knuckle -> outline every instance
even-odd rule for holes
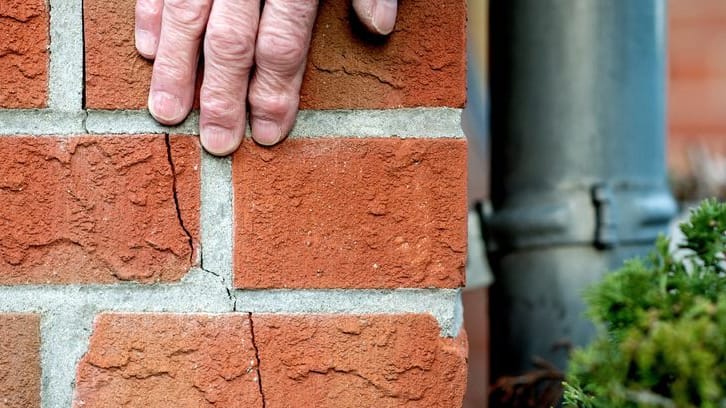
[[[261,32],[257,41],[256,54],[258,63],[268,66],[271,69],[280,69],[288,71],[293,70],[297,70],[304,60],[306,56],[306,41],[303,35],[298,35],[290,33],[277,33],[269,31],[265,32]]]
[[[154,0],[137,0],[135,11],[137,20],[142,20],[146,19],[155,18],[161,14],[161,2]]]
[[[253,90],[248,97],[254,115],[272,118],[284,118],[296,105],[293,100],[290,99],[288,95],[283,95],[257,91]]]
[[[153,75],[158,78],[166,82],[170,82],[176,84],[184,84],[188,82],[190,74],[189,69],[185,68],[179,59],[165,57],[167,58],[157,57],[154,63],[153,70]]]
[[[250,33],[227,24],[210,24],[207,29],[205,36],[205,53],[209,54],[224,61],[236,62],[251,66],[253,61],[255,39],[254,33]]]
[[[198,27],[202,26],[206,23],[206,19],[209,9],[208,1],[202,0],[164,0],[164,14],[168,16],[175,23],[183,27]]]
[[[240,119],[242,111],[242,106],[241,102],[232,99],[228,97],[223,97],[224,93],[209,90],[209,88],[203,88],[200,97],[200,110],[206,121],[220,124],[231,125]]]

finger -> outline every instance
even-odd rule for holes
[[[205,73],[200,96],[200,135],[202,144],[206,150],[215,155],[226,155],[237,149],[243,137],[245,126],[245,106],[250,72],[254,62],[255,41],[259,18],[260,0],[214,0],[206,31],[204,43]]]
[[[161,23],[163,4],[163,0],[137,0],[135,8],[135,42],[137,51],[144,57],[151,59],[155,58],[161,29]]]
[[[317,0],[266,0],[260,22],[255,53],[256,71],[250,85],[249,99],[251,112],[251,126],[253,139],[262,145],[272,145],[280,141],[292,129],[299,104],[299,93],[313,25],[317,10]]]
[[[191,109],[194,95],[194,88],[201,38],[208,19],[211,0],[165,0],[162,15],[162,22],[159,43],[153,69],[149,99],[149,109],[152,115],[160,122],[164,124],[175,124],[181,122],[187,115]]]
[[[397,12],[397,0],[353,0],[353,6],[360,20],[371,32],[383,35],[390,34],[394,29]]]

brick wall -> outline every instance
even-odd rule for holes
[[[698,185],[689,187],[700,189],[695,193],[708,194],[726,194],[726,2],[719,0],[669,0],[669,36],[668,40],[669,62],[668,144],[669,150],[669,166],[674,177],[679,180],[693,178]]]
[[[387,406],[460,407],[466,381],[466,340],[461,328],[460,296],[466,251],[466,143],[458,124],[465,97],[465,0],[410,0],[401,2],[397,30],[386,40],[367,37],[353,21],[348,0],[322,1],[303,85],[300,116],[289,140],[273,148],[261,148],[248,139],[230,158],[216,158],[201,151],[196,113],[177,127],[161,127],[144,111],[151,63],[137,56],[133,44],[133,0],[4,0],[0,5],[0,407],[302,407]]]

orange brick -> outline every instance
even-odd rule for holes
[[[689,151],[707,146],[713,147],[722,144],[726,129],[726,2],[718,0],[704,0],[696,2],[685,0],[669,0],[668,48],[669,64],[668,103],[669,165],[673,173],[682,175],[687,173]]]
[[[49,30],[49,18],[46,0],[3,0],[0,4],[0,108],[38,108],[46,106],[47,96],[47,85]]]
[[[429,315],[381,315],[343,316],[339,315],[315,316],[253,315],[256,344],[259,351],[262,385],[267,407],[427,407],[461,407],[466,383],[466,340],[463,334],[456,339],[440,338],[437,322]]]
[[[88,351],[79,363],[73,407],[85,408],[102,407],[184,408],[209,407],[263,407],[259,390],[256,354],[252,342],[249,318],[244,315],[102,314],[96,320]]]
[[[411,0],[400,2],[399,15],[395,32],[387,39],[374,37],[366,33],[355,19],[349,22],[352,11],[349,0],[322,1],[315,28],[301,95],[301,109],[378,108],[424,106],[463,106],[465,99],[465,35],[466,10],[465,0]],[[138,109],[146,107],[152,64],[135,54],[133,29],[135,0],[85,0],[84,4],[86,59],[86,107],[97,109]]]
[[[39,356],[40,348],[40,335],[39,331],[40,319],[38,315],[28,314],[0,314],[0,407],[7,408],[33,408],[40,407],[40,377],[41,373]]]
[[[164,135],[119,136],[45,137],[7,137],[0,144],[0,230],[0,284],[53,283],[106,283],[128,280],[147,282],[179,280],[195,261],[192,246],[197,247],[199,224],[199,172],[200,148],[196,137],[171,137],[171,154],[176,172],[176,188],[183,228],[179,220],[174,198],[174,183]]]
[[[462,139],[336,138],[292,139],[270,149],[261,147],[247,140],[233,158],[233,171],[235,220],[235,286],[249,288],[386,288],[409,287],[457,287],[462,285],[465,260],[466,232],[466,141]]]
[[[688,134],[696,137],[703,134],[726,135],[726,76],[720,78],[705,80],[697,80],[681,79],[671,81],[669,88],[668,112],[669,118],[669,130],[674,134]]]
[[[466,0],[414,0],[400,1],[396,28],[389,38],[377,38],[367,34],[354,17],[349,1],[345,0],[323,1],[316,24],[301,94],[301,109],[380,108],[423,106],[463,106],[466,98],[466,48],[465,44]]]

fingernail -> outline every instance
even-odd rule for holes
[[[135,30],[135,41],[136,47],[140,54],[146,57],[153,57],[156,52],[156,37],[149,32],[145,30]]]
[[[255,141],[261,145],[270,146],[279,142],[282,138],[282,134],[280,126],[270,120],[262,119],[252,119],[252,136]]]
[[[397,0],[379,0],[373,4],[371,15],[371,23],[379,34],[385,35],[390,34],[393,30],[395,25],[397,10]]]
[[[200,137],[202,145],[209,153],[219,156],[224,156],[229,154],[236,150],[241,140],[234,135],[234,130],[217,126],[212,125],[208,126],[205,126],[200,129]]]
[[[165,124],[175,124],[180,122],[184,119],[185,113],[180,98],[167,92],[161,91],[152,91],[149,96],[149,102],[148,106],[150,112],[156,119]]]

